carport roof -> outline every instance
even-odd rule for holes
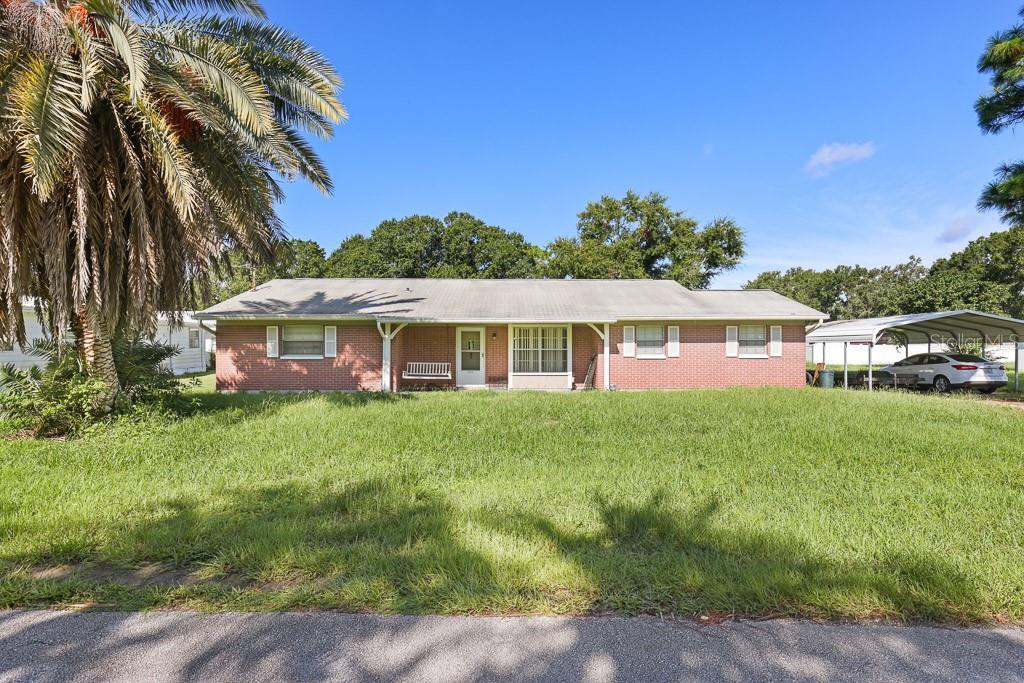
[[[885,332],[906,338],[907,342],[921,342],[932,341],[940,343],[951,339],[966,338],[982,338],[990,341],[1024,341],[1024,320],[970,310],[962,310],[825,322],[815,326],[806,335],[806,343],[835,342],[868,343],[877,344]]]

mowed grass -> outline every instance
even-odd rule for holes
[[[951,398],[900,393],[765,389],[650,393],[438,393],[399,397],[364,395],[203,396],[204,411],[187,419],[120,425],[107,432],[68,442],[0,440],[0,606],[83,604],[127,608],[166,606],[242,610],[319,608],[410,613],[597,613],[744,614],[954,621],[1024,620],[1024,411]],[[189,575],[188,581],[129,587],[121,570],[152,566]]]

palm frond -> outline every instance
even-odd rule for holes
[[[152,30],[147,33],[147,38],[160,48],[170,62],[189,71],[206,82],[212,94],[223,99],[237,118],[257,134],[264,134],[274,127],[273,115],[266,89],[259,77],[245,61],[237,49],[228,44],[181,30]]]
[[[132,99],[140,97],[145,87],[148,71],[149,56],[146,50],[141,30],[124,12],[122,4],[119,0],[85,0],[84,5],[88,11],[91,20],[104,31],[116,53],[126,65],[131,91]]]
[[[228,12],[260,18],[266,18],[266,12],[258,0],[125,0],[124,4],[134,13],[142,15],[165,14],[182,14],[195,12],[216,11]]]
[[[63,60],[54,62],[39,56],[32,56],[16,78],[12,94],[14,121],[14,133],[19,150],[24,157],[26,169],[40,198],[46,200],[66,170],[66,163],[81,144],[86,132],[85,117],[79,105],[80,91],[69,61]]]

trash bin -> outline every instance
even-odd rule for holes
[[[819,375],[819,386],[822,388],[834,388],[834,381],[835,373],[831,370],[822,370]]]

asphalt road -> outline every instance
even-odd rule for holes
[[[786,620],[709,625],[649,618],[554,618],[420,617],[349,615],[327,612],[200,615],[188,612],[115,613],[106,612],[0,611],[0,681],[150,681],[465,681],[488,680],[561,681],[867,681],[1024,681],[1024,629],[973,629],[825,624]]]

